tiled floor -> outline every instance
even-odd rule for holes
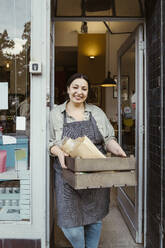
[[[104,217],[102,231],[100,241],[99,248],[143,248],[143,245],[136,244],[133,239],[131,235],[117,206],[117,188],[112,188],[111,191],[110,212],[105,218]],[[55,225],[55,248],[70,248],[72,247],[66,239],[63,234],[61,230]]]
[[[136,244],[133,239],[123,219],[120,212],[116,206],[112,206],[109,214],[104,220],[99,248],[141,248],[144,246]]]
[[[106,217],[103,222],[103,226],[101,236],[99,247],[100,248],[142,248],[143,246],[135,243],[123,219],[120,212],[116,206],[112,204],[110,210],[109,214]],[[59,229],[56,233],[55,237],[56,248],[70,248],[72,247],[64,237],[61,231]]]

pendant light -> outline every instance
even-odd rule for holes
[[[108,71],[107,79],[106,77],[105,80],[100,84],[98,84],[102,87],[113,87],[117,85],[115,80],[112,78],[111,77],[111,73],[112,72]]]
[[[108,53],[107,62],[107,67],[108,69],[107,76],[102,83],[98,84],[102,87],[113,87],[117,85],[117,83],[111,76],[111,72],[109,70],[109,56],[110,52],[109,43],[110,35],[111,34],[107,33],[107,55]]]

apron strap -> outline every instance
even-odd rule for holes
[[[64,124],[68,123],[67,122],[66,114],[66,110],[64,110],[63,121]]]
[[[92,113],[90,112],[89,116],[89,120],[92,120]]]

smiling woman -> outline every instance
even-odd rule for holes
[[[117,155],[126,156],[124,152],[114,139],[114,131],[105,114],[100,108],[94,105],[86,103],[90,86],[89,80],[84,74],[76,73],[70,77],[67,83],[67,90],[69,97],[68,101],[60,105],[56,105],[54,109],[51,111],[50,118],[50,142],[49,146],[51,155],[55,156],[54,164],[55,174],[55,185],[57,209],[57,223],[73,246],[74,248],[79,247],[85,247],[85,242],[90,247],[96,248],[98,245],[100,237],[102,222],[101,220],[108,214],[109,206],[109,199],[110,193],[108,188],[92,189],[77,191],[70,187],[63,178],[62,169],[67,169],[65,162],[65,156],[69,156],[61,148],[62,140],[66,137],[74,139],[80,137],[87,136],[99,150],[101,153],[106,154],[106,150],[112,152]]]
[[[67,89],[67,93],[69,94],[70,102],[71,103],[79,103],[79,104],[84,102],[87,98],[88,94],[88,83],[82,78],[77,79],[73,80],[73,81]]]
[[[75,78],[67,87],[67,92],[69,96],[69,100],[70,99],[66,106],[66,112],[76,120],[78,121],[82,121],[84,118],[84,102],[86,101],[88,94],[88,82],[82,77],[80,78]]]

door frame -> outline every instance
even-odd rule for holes
[[[24,221],[14,221],[12,220],[0,221],[0,230],[2,243],[4,243],[4,239],[10,240],[14,244],[18,239],[18,244],[22,244],[23,240],[29,240],[27,244],[28,248],[32,240],[40,240],[40,242],[34,245],[43,248],[49,248],[49,239],[47,225],[49,221],[49,212],[48,197],[46,193],[49,168],[49,156],[47,147],[48,137],[47,128],[49,124],[48,113],[49,109],[46,101],[47,93],[49,93],[49,89],[47,84],[50,80],[49,76],[50,72],[50,61],[49,63],[50,55],[50,0],[42,1],[44,0],[32,0],[23,5],[23,9],[27,7],[31,10],[30,15],[30,61],[41,63],[41,74],[30,74],[30,129],[30,138],[29,142],[30,148],[30,154],[28,158],[30,161],[30,167],[28,170],[30,177],[25,183],[26,189],[29,185],[29,193],[24,193],[22,197],[23,201],[28,202],[26,206],[30,217],[30,221],[22,220]],[[13,17],[13,30],[15,30],[17,18]],[[16,12],[17,16],[21,9],[15,3],[14,7],[19,12]],[[23,179],[27,176],[22,173]],[[27,199],[25,194],[29,194]],[[20,25],[23,27],[24,22]],[[15,35],[14,37],[20,37]],[[27,69],[28,72],[29,65]]]
[[[128,38],[123,44],[118,51],[118,117],[119,137],[119,141],[118,139],[119,144],[122,144],[121,133],[122,128],[121,127],[121,99],[120,88],[121,66],[121,58],[135,41],[135,80],[136,102],[136,121],[135,128],[136,126],[135,133],[135,151],[136,163],[137,185],[135,188],[135,207],[134,205],[122,188],[118,188],[118,195],[117,197],[118,201],[118,205],[125,220],[130,230],[132,235],[137,243],[143,243],[143,176],[143,132],[144,126],[143,113],[144,115],[143,106],[143,101],[144,101],[143,97],[144,73],[144,46],[143,29],[144,29],[141,23],[135,30]]]
[[[123,212],[123,216],[128,225],[129,229],[132,230],[131,232],[137,243],[142,243],[143,241],[143,237],[142,230],[143,228],[141,223],[142,221],[143,215],[141,214],[137,220],[135,218],[135,221],[139,227],[140,234],[138,233],[136,229],[132,228],[132,225],[129,225],[130,222],[126,220],[129,218],[125,217],[128,214]],[[69,22],[73,21],[74,22],[87,20],[88,21],[93,21],[97,22],[102,21],[107,19],[105,18],[101,18],[89,19],[81,17],[77,19],[77,18],[74,17],[70,18],[58,17],[54,17],[56,18],[52,18],[52,26],[57,22],[64,21]],[[126,47],[128,42],[133,42],[134,38],[134,34],[137,32],[139,27],[143,27],[143,25],[145,22],[144,18],[138,18],[138,20],[140,20],[142,22],[129,37],[121,48],[120,52],[124,51],[124,47]],[[128,198],[126,203],[125,201],[124,205],[125,207],[126,205],[129,210],[130,215],[134,216],[134,207],[131,201],[128,201]],[[126,21],[126,19],[124,17],[123,19],[117,18],[109,18],[109,16],[107,20],[114,21]],[[119,61],[118,64],[118,85],[120,85],[120,78]],[[118,113],[120,113],[120,109],[119,105],[120,93],[118,89]],[[140,198],[143,199],[143,194],[141,193],[142,191],[143,186],[141,186],[138,190],[140,193]],[[50,93],[51,105],[52,107],[54,104],[54,95],[53,97]],[[121,122],[120,115],[118,115],[118,126],[120,129],[120,125],[119,123]],[[143,48],[144,43],[141,43],[140,46],[142,48],[140,48],[143,52],[144,46]],[[139,204],[141,209],[143,209],[143,202],[142,200],[140,204]],[[132,20],[131,18],[127,20],[132,22],[137,20],[133,18]],[[119,198],[121,191],[121,189],[119,189],[118,192],[118,198]],[[139,129],[140,133],[142,131],[143,133],[143,124],[140,130]],[[123,208],[119,204],[119,208],[121,209],[121,212]],[[52,85],[54,82],[51,78]],[[141,150],[143,150],[143,148],[141,145]],[[138,39],[136,41],[138,44]],[[54,68],[54,65],[51,67]],[[142,106],[142,110],[143,112],[143,108]],[[143,75],[143,74],[144,73],[140,74]],[[124,197],[125,199],[127,198],[125,197]]]

